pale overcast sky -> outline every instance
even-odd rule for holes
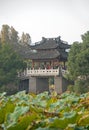
[[[0,0],[0,30],[3,24],[8,24],[9,26],[13,26],[19,33],[20,36],[23,33],[21,32],[29,33],[32,39],[32,42],[36,42],[41,40],[42,37],[46,37],[48,38],[61,36],[61,39],[68,42],[70,44],[74,42],[75,41],[80,41],[81,37],[81,34],[83,34],[87,31],[89,31],[89,0]]]

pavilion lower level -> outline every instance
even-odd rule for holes
[[[27,94],[28,92],[33,93],[37,93],[35,94],[40,93],[45,91],[49,91],[49,78],[52,77],[54,78],[54,81],[55,91],[60,94],[60,93],[64,93],[62,92],[66,91],[68,85],[68,81],[62,76],[66,73],[66,71],[61,69],[62,68],[52,69],[48,69],[44,68],[46,69],[27,69],[23,72],[21,74],[20,72],[18,76],[20,79],[20,83],[19,88],[20,92],[22,90],[26,90]]]

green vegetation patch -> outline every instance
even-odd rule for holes
[[[1,93],[0,96],[0,130],[89,130],[89,93],[81,94],[81,95],[73,93],[67,92],[64,93],[60,95],[53,96],[48,94],[48,92],[45,92],[37,95],[33,94],[25,94],[25,91],[23,91],[11,96],[5,96],[5,93]]]

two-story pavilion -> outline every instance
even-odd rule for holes
[[[61,87],[64,86],[65,86],[61,79],[59,75],[60,75],[59,72],[60,74],[59,66],[61,66],[65,69],[66,68],[65,64],[67,60],[68,56],[68,50],[70,47],[67,42],[61,41],[60,36],[56,38],[46,38],[42,37],[42,40],[40,42],[36,42],[35,45],[30,46],[31,50],[31,53],[28,54],[26,58],[31,60],[32,61],[32,65],[31,68],[27,68],[27,70],[25,70],[23,74],[25,78],[29,79],[29,90],[30,92],[34,92],[36,93],[37,91],[42,92],[46,90],[48,90],[48,77],[52,76],[54,77],[56,89],[58,93],[60,93],[64,91],[66,89]],[[25,81],[24,79],[23,83]]]
[[[70,48],[70,44],[69,46],[68,43],[61,40],[60,37],[54,38],[46,38],[42,37],[42,40],[39,42],[35,43],[35,45],[31,46],[31,50],[32,49],[34,53],[31,56],[30,54],[30,58],[32,61],[32,68],[36,67],[35,66],[39,68],[41,67],[46,68],[54,68],[58,66],[62,63],[62,64],[65,69],[65,63],[67,60],[68,54],[67,50]]]

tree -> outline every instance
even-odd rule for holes
[[[87,79],[88,78],[89,80],[89,48],[82,50],[81,51],[77,56],[76,60],[77,64],[78,76],[81,76],[86,78]]]
[[[31,43],[31,38],[29,34],[27,32],[26,34],[23,32],[20,40],[20,36],[19,38],[18,33],[14,28],[12,25],[11,27],[6,24],[1,26],[3,27],[2,28],[0,34],[0,43],[6,43],[4,44],[9,43],[13,43],[11,44],[16,43],[14,44],[19,43],[21,42],[23,46],[24,45],[30,45]]]
[[[30,45],[31,43],[31,38],[29,34],[27,32],[26,35],[23,31],[21,38],[21,43],[28,44]]]
[[[77,61],[77,57],[80,52],[81,48],[81,44],[78,42],[74,42],[72,45],[68,55],[68,69],[70,76],[70,78],[74,80],[74,78],[75,80],[78,75],[78,66],[77,68],[78,65],[76,59]]]
[[[82,36],[82,41],[81,43],[77,42],[73,43],[69,52],[68,61],[68,65],[69,77],[73,80],[74,80],[76,85],[80,85],[79,87],[80,87],[80,91],[82,86],[81,85],[82,84],[83,84],[83,88],[86,88],[87,88],[86,90],[88,90],[89,92],[89,31],[87,32],[83,35]],[[85,89],[84,90],[84,91],[81,92],[85,92],[85,90]]]
[[[30,45],[31,43],[31,38],[29,34],[27,33],[26,32],[26,37],[25,42]]]
[[[23,31],[21,38],[21,43],[24,43],[25,39],[25,33]]]
[[[89,46],[89,31],[88,31],[82,35],[81,36],[82,40],[84,44],[88,44],[88,48]]]
[[[17,72],[23,69],[25,69],[26,65],[22,58],[14,51],[13,51],[11,46],[7,44],[5,44],[1,46],[0,49],[0,87],[4,85],[6,85],[10,83],[16,83],[17,81]]]
[[[0,36],[1,42],[2,43],[18,43],[18,38],[19,40],[18,33],[12,26],[10,27],[7,25],[2,25],[2,28]]]
[[[12,43],[18,43],[19,36],[18,38],[18,33],[11,25],[10,31],[11,29],[10,38]]]
[[[7,25],[2,25],[1,36],[1,43],[9,43],[10,41],[10,27]]]

